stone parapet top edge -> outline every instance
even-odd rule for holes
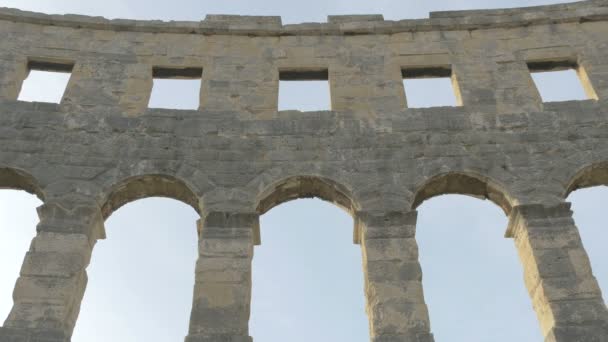
[[[456,18],[480,16],[510,16],[520,14],[524,12],[545,12],[572,11],[584,7],[604,7],[608,6],[608,0],[588,0],[586,1],[580,1],[547,5],[523,7],[509,8],[485,9],[464,10],[450,11],[436,11],[430,13],[430,18]]]
[[[43,25],[102,30],[162,33],[211,34],[269,36],[318,35],[358,35],[391,34],[400,32],[466,30],[489,28],[513,27],[543,24],[608,20],[608,0],[588,0],[574,3],[508,9],[432,12],[429,19],[408,19],[395,21],[383,20],[381,15],[352,15],[328,16],[328,23],[308,23],[283,25],[279,16],[208,15],[203,21],[177,21],[110,19],[99,17],[69,14],[63,15],[53,15],[8,8],[0,8],[0,20]]]

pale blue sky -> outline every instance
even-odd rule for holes
[[[255,249],[253,272],[253,293],[251,334],[257,342],[363,342],[369,340],[364,304],[360,247],[352,243],[352,218],[339,208],[319,200],[298,200],[275,207],[261,218],[262,245]],[[122,207],[106,221],[107,239],[97,242],[89,269],[89,283],[73,339],[77,342],[182,341],[187,332],[196,257],[196,213],[188,206],[175,200],[152,198],[137,201]],[[430,310],[432,329],[437,342],[529,342],[542,341],[535,315],[523,283],[522,269],[512,240],[503,238],[507,220],[501,210],[490,202],[463,196],[449,195],[428,200],[420,207],[417,231],[426,300]],[[430,10],[506,7],[547,4],[555,1],[420,1],[235,1],[178,1],[164,2],[107,0],[102,2],[70,0],[4,0],[0,5],[50,13],[74,13],[138,19],[199,20],[209,13],[282,15],[284,23],[324,21],[328,14],[381,13],[388,19],[425,17]],[[24,255],[35,232],[37,198],[23,192],[1,190],[0,198],[0,323],[12,306],[11,293]],[[608,230],[601,224],[608,200],[608,188],[599,187],[577,191],[571,196],[576,219],[600,284],[608,292],[608,254],[604,247],[608,241]],[[283,84],[281,90],[281,108],[316,109],[329,104],[327,87],[308,82],[305,90],[295,88],[298,84]],[[198,90],[155,83],[153,107],[197,106]],[[562,75],[545,83],[549,88],[542,92],[547,100],[573,95],[573,89],[560,86],[569,80]],[[409,87],[408,98],[426,106],[438,98],[433,85]],[[40,97],[41,89],[58,88],[56,80],[49,83],[32,82],[39,87],[24,89],[23,100]],[[174,103],[175,95],[183,96],[181,103]]]

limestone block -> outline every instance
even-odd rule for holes
[[[26,254],[23,266],[21,271],[21,275],[26,276],[53,276],[70,278],[82,271],[85,267],[86,256],[79,253],[53,252],[35,252],[31,251]]]
[[[73,294],[81,291],[87,283],[86,274],[81,273],[73,278],[23,276],[18,278],[14,291],[13,297],[18,299],[21,303],[54,303],[59,305],[71,302]]]

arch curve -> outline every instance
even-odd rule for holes
[[[6,189],[23,190],[27,192],[35,195],[42,201],[44,201],[44,194],[41,187],[36,179],[31,175],[23,171],[14,168],[4,167],[0,167],[0,189]]]
[[[511,196],[504,190],[505,188],[489,178],[481,175],[467,172],[449,172],[434,176],[426,180],[422,185],[418,187],[413,200],[412,209],[415,209],[430,198],[446,194],[459,194],[466,195],[482,199],[487,199],[498,205],[508,216],[514,204]]]
[[[328,178],[318,176],[303,175],[288,177],[273,183],[257,196],[257,205],[256,209],[261,215],[276,206],[285,202],[301,198],[319,198],[334,204],[352,214],[358,207],[350,190],[345,186]]]
[[[584,167],[576,172],[574,176],[570,178],[563,196],[567,198],[569,194],[576,190],[601,185],[608,185],[608,160],[603,162],[595,163]]]
[[[201,214],[201,207],[199,202],[199,198],[193,190],[183,181],[172,176],[159,174],[133,176],[125,179],[112,187],[105,199],[101,208],[103,218],[106,219],[116,210],[126,204],[133,201],[149,197],[165,197],[175,199],[185,203],[192,207],[197,213]]]

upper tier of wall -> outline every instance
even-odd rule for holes
[[[209,15],[200,22],[188,21],[177,21],[110,19],[71,14],[63,15],[51,15],[8,8],[0,8],[0,20],[47,25],[105,30],[147,32],[202,34],[254,35],[265,36],[302,35],[343,35],[366,34],[386,34],[402,32],[442,30],[442,31],[499,27],[511,27],[553,23],[606,20],[608,16],[608,0],[589,0],[577,2],[553,5],[507,9],[430,12],[430,19],[409,19],[394,21],[384,20],[382,15],[350,15],[328,16],[328,23],[307,23],[283,25],[279,16]]]
[[[45,198],[56,190],[63,194],[66,182],[103,202],[107,192],[122,181],[142,174],[167,175],[194,185],[207,207],[226,202],[256,211],[257,191],[290,176],[319,176],[345,185],[361,208],[411,208],[419,188],[447,171],[480,175],[501,185],[475,192],[494,199],[505,211],[520,203],[560,203],[567,192],[579,185],[570,180],[586,167],[608,162],[608,1],[591,1],[527,8],[432,13],[429,19],[384,21],[380,15],[330,16],[327,23],[283,25],[279,17],[210,15],[202,22],[180,22],[109,20],[97,17],[48,15],[0,8],[0,166],[22,171],[36,179]],[[324,111],[306,113],[278,108],[281,72],[323,71],[329,87],[330,106]],[[149,108],[156,69],[177,70],[197,69],[200,80],[197,110],[182,110]],[[425,108],[410,107],[403,81],[404,70],[450,70],[458,106]],[[588,99],[545,104],[532,79],[529,65],[542,63],[568,65],[577,70]],[[59,104],[29,103],[17,100],[29,70],[52,64],[70,68],[71,76]],[[493,195],[502,187],[509,204]]]

